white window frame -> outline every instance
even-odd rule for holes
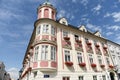
[[[42,33],[45,34],[49,34],[49,28],[50,24],[46,24],[48,23],[44,24],[43,23],[42,30],[43,30]]]
[[[36,30],[36,35],[41,34],[41,25],[39,25]]]
[[[56,47],[55,46],[51,46],[51,60],[56,61]]]
[[[71,60],[70,51],[68,50],[64,50],[64,55],[65,53],[64,57],[65,55],[65,62],[70,62]]]
[[[39,46],[36,46],[35,49],[34,60],[35,61],[39,60],[38,59],[39,50]]]
[[[51,34],[54,35],[56,34],[56,31],[55,27],[51,26]]]
[[[77,55],[78,63],[82,63],[83,61],[83,57],[81,52],[77,52]]]
[[[63,37],[68,37],[69,35],[68,31],[64,31],[63,29]]]
[[[89,58],[90,64],[94,63],[93,55],[91,54],[89,54]]]
[[[106,61],[107,65],[110,65],[110,62],[109,57],[106,57]]]
[[[93,80],[97,80],[97,75],[93,75]]]
[[[100,55],[96,57],[98,57],[98,62],[101,66],[102,63],[103,65],[102,58]]]
[[[106,80],[106,75],[102,75],[102,79],[105,80]]]
[[[80,76],[79,75],[78,80],[84,80],[84,76]]]
[[[48,51],[49,45],[41,45],[41,60],[47,60],[48,55]]]

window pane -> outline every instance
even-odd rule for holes
[[[84,80],[83,77],[84,76],[79,76],[79,80]]]
[[[64,31],[63,32],[63,37],[68,37],[68,32]]]
[[[42,45],[41,52],[41,60],[47,60],[48,47],[48,45]]]
[[[51,60],[56,60],[56,48],[53,46],[51,46]]]
[[[93,80],[97,80],[97,76],[93,76]]]
[[[65,61],[70,61],[70,51],[65,50],[64,52],[65,54]]]
[[[49,75],[44,75],[44,78],[49,78]]]

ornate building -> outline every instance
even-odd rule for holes
[[[4,63],[0,61],[0,80],[11,80],[9,73],[6,72]]]
[[[120,45],[109,40],[107,42],[108,48],[110,52],[111,57],[113,61],[114,67],[115,72],[116,72],[119,79],[120,79],[120,63],[119,65],[120,59]]]
[[[38,15],[38,19],[35,21],[34,25],[34,29],[30,40],[27,48],[23,62],[23,67],[21,71],[20,78],[23,80],[72,80],[111,80],[117,80],[116,74],[114,70],[113,62],[110,57],[107,45],[107,40],[101,36],[101,35],[98,31],[94,33],[91,32],[86,29],[83,25],[78,28],[75,26],[70,25],[65,18],[62,18],[58,20],[56,20],[56,9],[48,1],[38,7],[37,11]],[[112,76],[110,76],[110,72],[111,73],[115,74]]]

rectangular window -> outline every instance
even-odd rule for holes
[[[87,43],[89,41],[88,38],[85,38],[85,42]]]
[[[118,57],[120,61],[120,56],[118,56]]]
[[[51,34],[54,35],[55,35],[55,28],[52,26],[51,30]]]
[[[91,54],[89,54],[89,58],[91,65],[93,62],[93,58]]]
[[[97,76],[95,74],[93,77],[93,80],[97,80]]]
[[[38,45],[36,48],[35,46],[35,52],[34,57],[34,61],[37,61],[38,59],[39,47]]]
[[[99,64],[102,64],[102,61],[101,56],[98,56],[98,60]]]
[[[41,50],[41,60],[47,60],[48,49],[48,45],[42,45]]]
[[[38,26],[36,32],[36,34],[40,34],[41,26]]]
[[[84,77],[83,76],[79,76],[79,80],[84,80]]]
[[[51,47],[51,60],[54,60],[55,62],[56,58],[56,47],[52,46]]]
[[[83,62],[82,59],[82,53],[77,53],[78,61],[78,63],[82,63]]]
[[[61,80],[70,80],[69,77],[63,77],[63,79]]]
[[[63,37],[68,37],[68,32],[64,31],[63,32]]]
[[[49,78],[51,76],[47,75],[44,75],[44,78]]]
[[[64,52],[65,54],[65,60],[66,62],[70,62],[70,51],[65,50]]]
[[[79,36],[78,35],[74,35],[75,39],[75,40],[79,40]]]
[[[33,71],[34,79],[37,75],[37,71],[35,71],[34,73]]]
[[[106,61],[109,66],[110,63],[108,56],[107,58],[106,56]]]
[[[44,24],[43,27],[43,33],[49,33],[49,25],[48,24]]]
[[[103,80],[106,80],[106,76],[104,75],[102,75]]]

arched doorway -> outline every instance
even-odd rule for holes
[[[115,80],[114,77],[115,76],[113,72],[110,72],[110,76],[111,80]]]

